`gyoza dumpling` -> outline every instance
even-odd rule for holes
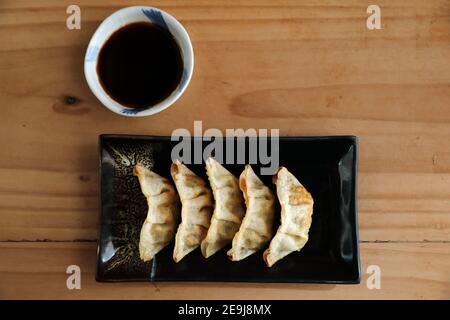
[[[179,262],[185,256],[197,248],[205,237],[209,228],[213,207],[213,200],[211,192],[204,180],[196,175],[183,164],[176,160],[171,167],[171,174],[175,183],[182,204],[181,215],[181,223],[178,228],[175,239],[175,246],[173,256],[174,261]]]
[[[272,240],[268,249],[264,252],[263,257],[266,263],[269,267],[292,252],[301,250],[308,240],[308,232],[311,226],[313,209],[313,199],[311,195],[296,178],[286,168],[281,167],[274,179],[276,186],[278,199],[281,205],[281,224],[277,231],[275,236]]]
[[[141,229],[139,245],[140,258],[144,261],[148,261],[153,259],[154,255],[160,251],[174,239],[176,227],[180,214],[180,206],[179,199],[174,187],[168,179],[162,177],[142,165],[138,164],[133,168],[133,175],[138,177],[142,192],[146,197],[148,205],[148,213]]]
[[[267,186],[264,185],[254,172],[249,164],[239,177],[239,186],[243,193],[247,209],[243,220],[239,230],[234,237],[232,243],[232,247],[228,252],[229,258],[233,261],[238,261],[245,258],[261,249],[269,242],[272,237],[273,233],[272,229],[275,209],[274,207],[275,197]]]
[[[239,183],[238,179],[213,158],[209,158],[206,162],[206,168],[215,201],[215,205],[214,212],[211,219],[210,226],[205,239],[201,242],[201,250],[204,257],[207,258],[214,254],[231,242],[234,236],[239,229],[245,212],[244,205],[244,199],[239,188]]]

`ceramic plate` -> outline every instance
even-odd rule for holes
[[[170,179],[171,149],[178,142],[172,142],[170,137],[111,135],[101,135],[99,139],[100,163],[100,225],[96,280],[101,281],[180,281],[277,282],[340,283],[359,283],[360,279],[356,193],[357,171],[357,138],[350,136],[322,137],[279,137],[279,162],[293,173],[311,193],[315,202],[309,240],[303,250],[291,254],[270,268],[265,265],[261,251],[239,262],[231,262],[226,255],[227,247],[208,259],[204,259],[198,248],[177,264],[172,260],[173,244],[160,251],[151,262],[143,263],[139,257],[138,246],[140,229],[147,213],[146,199],[141,193],[137,178],[132,175],[132,167],[138,162],[144,163],[157,173]],[[197,174],[207,179],[204,164],[187,165]],[[244,164],[225,165],[226,168],[238,177],[244,168]],[[270,176],[259,175],[263,182],[274,190]],[[261,163],[252,165],[256,173],[260,173]],[[279,209],[275,220],[279,222]],[[203,141],[203,147],[209,144]]]

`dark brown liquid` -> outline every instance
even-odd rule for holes
[[[179,46],[171,34],[161,27],[151,23],[140,22],[127,25],[112,34],[101,49],[98,57],[97,71],[102,87],[113,99],[125,106],[132,108],[142,108],[154,105],[162,101],[171,94],[180,82],[183,70],[183,63]]]

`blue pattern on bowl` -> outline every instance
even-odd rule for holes
[[[143,109],[123,109],[122,108],[121,113],[126,114],[133,114],[133,115],[137,114],[142,111],[147,109],[141,108]]]
[[[96,46],[89,46],[87,50],[86,56],[85,59],[86,62],[92,62],[96,60],[99,52],[99,48]]]
[[[161,12],[153,9],[142,9],[142,11],[148,18],[151,22],[156,24],[160,26],[169,31],[168,25],[166,23]]]

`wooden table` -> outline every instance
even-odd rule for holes
[[[378,0],[382,15],[382,29],[369,31],[366,27],[368,2],[362,1],[289,1],[251,0],[142,1],[136,2],[162,8],[177,17],[190,33],[195,52],[195,70],[189,89],[173,107],[155,116],[137,119],[121,117],[103,108],[87,87],[83,72],[83,62],[87,43],[99,23],[110,14],[125,5],[125,1],[76,1],[81,9],[81,30],[67,30],[66,25],[66,8],[72,1],[31,1],[3,0],[0,5],[0,147],[0,298],[144,298],[148,299],[209,298],[267,298],[271,299],[352,298],[450,298],[450,0]],[[287,284],[143,283],[101,284],[94,281],[98,211],[97,138],[100,133],[118,133],[167,135],[177,128],[193,129],[193,120],[203,120],[203,128],[280,128],[281,135],[356,135],[360,137],[359,207],[362,271],[362,284],[347,286]],[[82,271],[81,290],[68,290],[66,268],[73,264],[79,265]],[[369,290],[366,285],[369,265],[381,266],[381,290]]]

